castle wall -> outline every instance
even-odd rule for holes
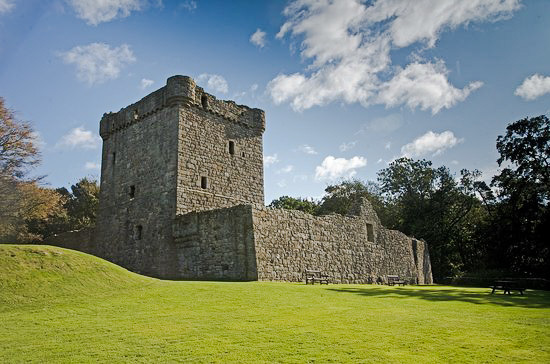
[[[222,110],[221,101],[210,100],[207,107],[195,105],[180,110],[178,181],[178,190],[177,213],[181,214],[189,212],[232,206],[240,204],[264,205],[263,181],[262,125],[250,124],[255,112],[250,109],[242,109],[243,121],[230,119],[216,110]],[[223,107],[228,107],[228,112],[236,113],[234,103],[224,103]],[[260,116],[263,121],[263,112]]]
[[[371,206],[367,203],[358,211],[361,215],[355,216],[332,215],[317,217],[298,211],[278,209],[254,208],[248,204],[208,211],[196,212],[178,216],[174,226],[174,243],[177,247],[178,265],[178,277],[193,279],[215,279],[281,281],[304,281],[304,270],[321,270],[335,283],[373,283],[386,280],[386,275],[397,275],[414,283],[431,283],[431,269],[425,243],[408,237],[400,232],[385,229],[379,222]]]
[[[165,278],[174,268],[170,259],[173,247],[171,243],[172,231],[172,222],[175,215],[178,132],[179,113],[177,107],[169,107],[155,108],[153,100],[163,101],[162,97],[153,98],[149,97],[116,113],[107,115],[102,119],[103,142],[100,201],[95,242],[95,253],[114,262],[137,272]],[[153,106],[149,112],[145,112],[147,104]]]
[[[419,283],[431,283],[431,271],[423,253],[427,253],[423,242],[414,240],[399,232],[389,230],[363,216],[347,216],[333,215],[317,217],[301,212],[276,209],[254,210],[255,240],[259,280],[303,281],[304,270],[320,270],[329,276],[332,282],[349,283],[372,283],[385,280],[387,275],[397,275]],[[368,239],[367,224],[373,225],[373,239]],[[413,250],[413,240],[417,246],[416,251]]]
[[[174,241],[178,266],[176,274],[178,278],[199,279],[248,280],[257,280],[251,205],[241,205],[229,208],[199,212],[194,212],[176,217],[174,225]]]

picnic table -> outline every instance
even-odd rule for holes
[[[512,280],[499,280],[494,282],[494,284],[489,287],[493,289],[492,290],[491,294],[494,294],[496,290],[503,290],[505,295],[506,293],[511,296],[511,291],[519,291],[522,296],[525,289],[526,288],[520,287],[520,286],[516,281]]]
[[[387,284],[391,286],[396,285],[400,285],[404,286],[406,284],[405,280],[401,279],[398,275],[387,275]]]
[[[323,284],[323,283],[328,285],[329,281],[328,276],[327,274],[323,274],[320,270],[307,270],[303,273],[305,273],[305,281],[306,285],[310,283],[313,285],[315,282],[319,282],[319,284]]]

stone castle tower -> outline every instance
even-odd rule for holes
[[[264,111],[236,104],[232,101],[221,101],[206,93],[189,77],[175,76],[169,78],[165,86],[118,112],[104,114],[100,124],[100,134],[103,140],[100,203],[95,230],[65,233],[49,241],[54,244],[95,254],[136,272],[161,278],[182,279],[206,279],[302,281],[305,269],[317,269],[328,275],[331,281],[345,283],[366,283],[384,280],[387,275],[399,275],[417,283],[432,283],[432,274],[427,244],[396,231],[383,228],[369,201],[359,201],[351,216],[332,215],[316,217],[304,212],[264,208],[262,135],[265,129]]]
[[[175,262],[169,260],[174,256],[172,249],[173,224],[176,216],[190,212],[246,204],[260,206],[264,205],[262,135],[265,129],[264,111],[239,105],[231,101],[220,101],[205,92],[189,77],[174,76],[167,79],[167,85],[137,102],[115,113],[105,114],[100,123],[100,134],[103,140],[100,199],[96,239],[103,254],[118,263],[152,275],[171,276]]]

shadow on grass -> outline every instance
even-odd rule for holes
[[[371,286],[368,288],[327,288],[328,290],[336,292],[356,294],[369,297],[415,298],[438,302],[461,301],[476,304],[489,304],[501,306],[505,306],[531,308],[550,308],[550,292],[535,290],[529,290],[525,292],[523,296],[518,293],[507,295],[500,293],[491,294],[491,289],[487,288],[487,291],[475,291],[478,289],[471,289],[460,287],[439,288],[436,286],[425,287],[425,288],[411,286],[407,287],[385,287]]]

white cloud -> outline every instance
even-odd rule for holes
[[[402,155],[411,158],[420,157],[428,155],[436,156],[442,153],[447,149],[451,148],[462,142],[464,139],[459,139],[450,131],[445,131],[439,134],[429,131],[428,132],[402,147],[401,150]]]
[[[252,84],[250,87],[250,91],[253,92],[257,90],[258,88],[258,84]]]
[[[149,79],[143,78],[142,77],[140,84],[142,89],[145,89],[152,85],[154,82],[154,81]]]
[[[372,120],[361,127],[357,134],[363,134],[366,132],[375,132],[390,133],[400,128],[403,124],[403,118],[401,114],[395,113],[386,116],[377,118]]]
[[[132,11],[138,11],[142,9],[145,1],[139,0],[66,0],[76,13],[77,17],[85,21],[90,25],[97,25],[103,22],[108,22],[116,18],[123,18],[129,16]]]
[[[188,11],[192,12],[197,9],[197,5],[196,1],[192,0],[187,0],[180,4],[180,7],[187,10]]]
[[[390,51],[418,43],[418,48],[434,47],[441,31],[467,25],[472,22],[495,21],[509,16],[520,7],[519,0],[473,0],[469,1],[417,0],[380,0],[369,2],[358,0],[321,1],[307,0],[297,0],[290,3],[283,12],[287,19],[280,29],[277,39],[289,34],[294,38],[301,37],[301,57],[311,62],[304,71],[291,74],[280,74],[269,82],[267,90],[275,104],[289,103],[294,110],[299,111],[337,101],[348,103],[360,102],[363,106],[380,103],[388,106],[407,105],[412,108],[418,107],[428,109],[435,113],[465,99],[470,92],[480,87],[481,82],[472,82],[463,89],[456,88],[449,83],[447,76],[448,72],[442,61],[429,61],[422,64],[418,60],[403,68],[392,69]],[[417,88],[408,81],[421,83]]]
[[[405,104],[412,109],[419,107],[423,110],[431,109],[433,115],[443,108],[449,108],[458,102],[465,100],[468,95],[473,91],[481,87],[483,83],[479,81],[471,83],[463,89],[456,88],[450,84],[447,78],[448,70],[442,61],[438,61],[434,63],[414,63],[410,64],[404,69],[400,69],[391,80],[380,85],[379,93],[377,102],[383,104],[389,107]]]
[[[277,185],[278,187],[283,188],[287,186],[287,183],[285,179],[283,179],[279,181],[278,180]]]
[[[292,172],[294,170],[294,166],[292,165],[288,165],[280,169],[275,173],[279,174],[284,174]]]
[[[0,14],[2,14],[10,12],[15,6],[15,5],[13,0],[0,0]]]
[[[533,100],[550,92],[550,76],[543,76],[539,74],[535,74],[530,77],[526,78],[520,86],[515,90],[514,94],[521,97],[526,100]]]
[[[30,136],[35,147],[36,147],[40,150],[43,150],[45,147],[47,143],[44,140],[41,134],[37,131],[32,131]]]
[[[99,163],[91,162],[86,162],[84,168],[87,170],[99,170],[101,169],[101,165]]]
[[[77,46],[66,52],[59,53],[65,64],[75,64],[77,71],[77,77],[80,81],[88,83],[89,85],[102,83],[108,80],[115,79],[118,77],[122,68],[131,63],[136,61],[134,54],[128,45],[124,44],[118,47],[112,48],[107,44],[103,43],[93,43],[83,46]]]
[[[355,156],[350,159],[340,158],[336,158],[332,156],[327,156],[320,165],[316,167],[315,180],[335,180],[341,178],[352,178],[356,173],[356,169],[366,166],[367,162],[366,158],[357,156]]]
[[[390,150],[391,148],[391,142],[387,142],[384,147],[386,150]]]
[[[64,135],[56,145],[56,147],[66,148],[75,149],[73,148],[93,149],[98,148],[101,144],[101,138],[93,133],[92,131],[87,130],[82,126],[70,130],[68,134]]]
[[[347,151],[355,147],[357,141],[352,141],[350,142],[345,142],[340,145],[339,148],[340,151],[343,152]]]
[[[306,154],[314,155],[318,154],[313,147],[310,146],[306,144],[305,144],[298,146],[298,151],[300,151]]]
[[[266,32],[263,31],[258,28],[250,37],[249,40],[252,44],[260,48],[263,48],[266,44]]]
[[[211,90],[222,93],[227,93],[229,88],[228,89],[228,84],[224,77],[219,75],[203,73],[198,76],[197,81],[200,82],[206,82],[206,87]]]
[[[272,155],[267,155],[263,157],[263,162],[266,167],[268,167],[273,164],[280,162],[276,153]]]

